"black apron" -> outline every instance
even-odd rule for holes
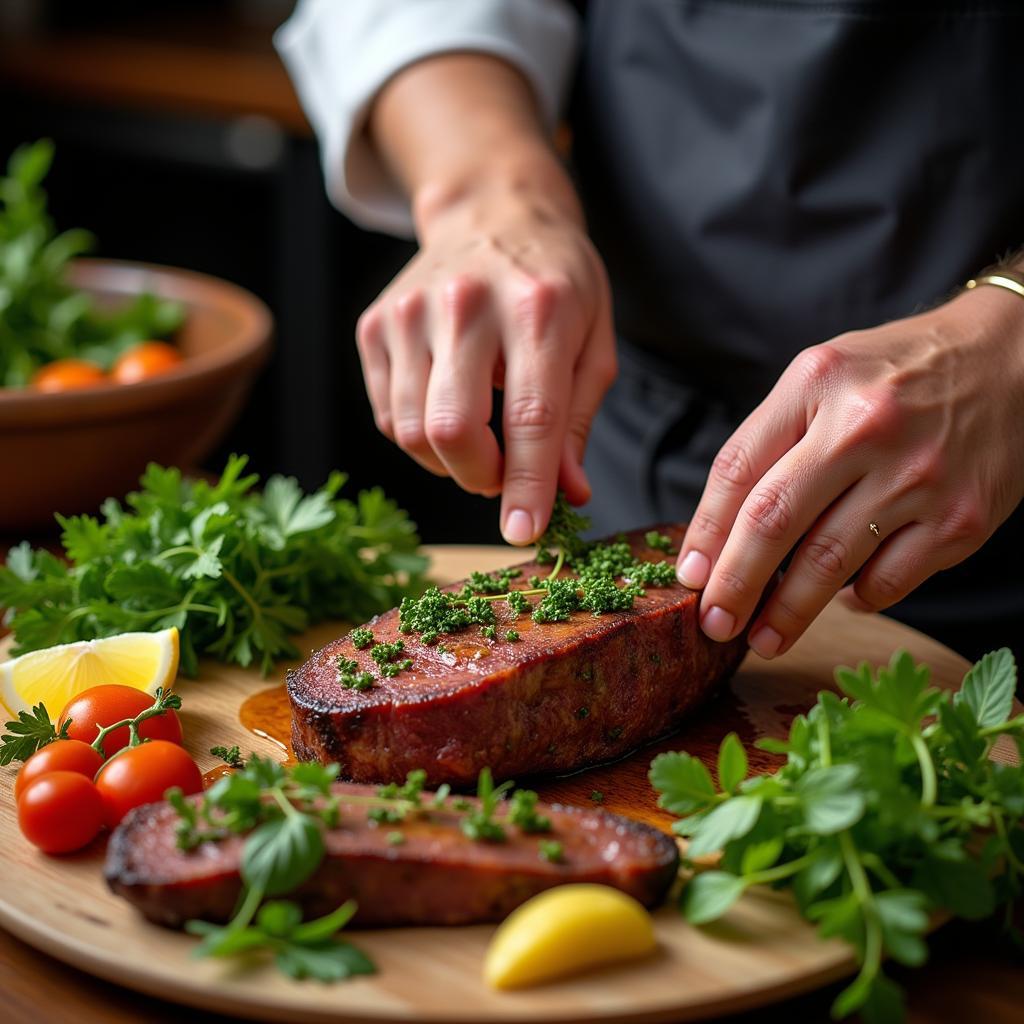
[[[590,510],[597,529],[608,531],[627,523],[686,517],[693,511],[716,451],[801,349],[847,331],[904,317],[939,301],[984,265],[1024,242],[1024,4],[1019,0],[983,3],[911,3],[894,0],[591,0],[585,6],[583,50],[572,107],[574,169],[592,233],[611,274],[622,371],[595,422],[586,466],[601,501]],[[1024,510],[1019,509],[980,552],[959,567],[938,575],[892,613],[972,655],[985,644],[1018,644],[1024,622],[1021,541],[1024,537]]]

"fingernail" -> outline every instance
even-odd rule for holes
[[[724,641],[729,639],[733,632],[736,622],[735,616],[718,606],[712,606],[701,620],[702,629],[709,638],[716,641]]]
[[[504,538],[509,544],[520,545],[529,543],[534,537],[534,530],[532,517],[528,512],[522,509],[513,509],[506,515],[503,531]]]
[[[770,626],[762,626],[751,635],[748,642],[751,649],[764,659],[771,659],[777,654],[782,644],[782,636]]]
[[[691,550],[684,558],[677,570],[677,577],[682,584],[692,589],[699,589],[705,586],[708,581],[710,573],[710,561],[708,557],[699,551]]]

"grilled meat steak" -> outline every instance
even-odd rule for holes
[[[340,655],[378,676],[369,649],[357,650],[348,636],[328,644],[287,677],[294,751],[301,760],[339,761],[343,777],[362,782],[401,781],[411,769],[425,768],[430,785],[473,786],[482,767],[489,766],[497,779],[566,772],[613,760],[677,728],[686,716],[737,668],[746,650],[745,636],[723,645],[709,640],[698,627],[699,593],[677,585],[649,588],[630,610],[595,616],[586,611],[573,613],[570,621],[535,624],[527,613],[515,618],[502,600],[495,602],[498,640],[483,639],[478,628],[440,637],[448,652],[399,631],[399,613],[395,609],[367,623],[378,643],[402,639],[412,667],[363,691],[341,687],[335,665]],[[674,558],[646,546],[643,529],[625,535],[637,557],[650,561]],[[532,562],[522,565],[521,588],[533,573],[544,577],[550,569]],[[686,527],[673,525],[659,528],[679,547]],[[522,639],[515,643],[502,640],[509,627],[519,631]]]
[[[394,846],[386,839],[393,826],[377,826],[367,820],[366,803],[345,803],[345,794],[364,798],[376,794],[374,787],[338,782],[333,789],[341,798],[341,825],[326,832],[327,855],[318,871],[288,898],[299,902],[308,917],[329,913],[351,897],[359,903],[355,926],[450,925],[498,921],[534,894],[565,882],[593,882],[614,886],[650,907],[661,901],[677,872],[678,854],[674,840],[653,828],[598,809],[539,804],[536,809],[551,819],[552,831],[538,835],[507,826],[505,843],[471,841],[460,830],[461,817],[450,804],[401,823],[404,843]],[[186,852],[176,848],[176,812],[169,804],[159,803],[133,809],[113,833],[108,848],[105,876],[112,890],[134,904],[149,921],[177,928],[191,917],[220,923],[230,919],[241,891],[239,864],[244,837],[236,836]],[[564,863],[552,863],[539,857],[539,842],[548,839],[562,843]]]

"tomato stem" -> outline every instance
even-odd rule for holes
[[[91,746],[105,758],[107,756],[102,743],[110,733],[120,728],[127,726],[129,730],[129,747],[139,746],[143,741],[139,734],[139,725],[148,719],[166,714],[169,709],[180,707],[180,697],[172,692],[161,687],[157,689],[153,704],[134,717],[124,719],[106,726],[98,726],[98,734]]]

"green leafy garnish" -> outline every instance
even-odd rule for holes
[[[89,232],[76,228],[57,235],[47,211],[47,197],[41,185],[51,166],[55,148],[49,139],[18,147],[10,157],[6,177],[0,177],[0,331],[0,387],[24,387],[43,364],[64,358],[82,358],[108,369],[124,351],[143,340],[167,337],[182,324],[182,305],[143,293],[116,311],[102,310],[92,295],[72,288],[66,281],[69,261],[93,248],[94,240]]]
[[[374,643],[374,636],[371,630],[364,628],[357,628],[351,632],[350,637],[354,647],[357,649],[364,649],[370,646]]]
[[[823,937],[841,937],[853,947],[860,965],[860,974],[837,998],[832,1009],[836,1019],[860,1010],[868,1021],[898,1021],[903,1016],[901,991],[882,971],[883,956],[912,967],[928,958],[924,937],[932,913],[942,911],[968,918],[986,918],[1000,902],[1009,906],[1024,893],[1024,768],[996,763],[989,756],[995,739],[1007,734],[1024,753],[1024,715],[1010,718],[1017,675],[1012,654],[1007,648],[987,655],[970,670],[956,695],[928,686],[930,671],[899,651],[885,667],[837,668],[836,681],[844,697],[823,691],[811,711],[794,719],[787,741],[763,740],[757,746],[788,758],[775,774],[749,777],[746,752],[733,733],[719,747],[717,788],[703,763],[686,753],[663,753],[652,762],[650,776],[662,807],[681,818],[674,830],[689,838],[688,858],[721,851],[718,868],[696,872],[683,890],[681,910],[696,925],[721,917],[749,886],[764,884],[791,888],[803,916],[817,923]]]
[[[15,760],[24,761],[37,751],[55,740],[68,738],[68,729],[71,723],[70,719],[62,723],[59,731],[55,728],[43,703],[39,703],[33,707],[31,711],[19,711],[17,720],[5,723],[5,733],[0,739],[0,765],[6,765]]]
[[[540,840],[538,846],[538,855],[540,859],[553,863],[565,863],[564,848],[562,842],[555,840]]]
[[[513,787],[514,783],[510,780],[503,782],[500,786],[494,787],[492,774],[489,768],[483,768],[479,774],[477,793],[479,804],[475,808],[471,808],[460,825],[465,836],[477,841],[504,842],[506,834],[502,824],[495,820],[494,816],[504,795]]]
[[[360,671],[358,663],[354,660],[339,656],[335,662],[338,682],[342,687],[362,691],[370,689],[374,684],[373,676],[365,671]]]
[[[287,768],[254,755],[242,770],[217,782],[197,800],[186,799],[179,790],[168,791],[167,798],[178,812],[177,845],[186,850],[236,834],[246,834],[240,868],[244,887],[237,911],[226,927],[193,920],[186,923],[186,930],[203,938],[194,955],[220,957],[263,951],[272,952],[278,968],[293,978],[311,977],[325,982],[374,971],[373,963],[356,949],[334,938],[356,912],[356,904],[350,900],[328,916],[304,923],[299,906],[291,901],[265,899],[287,895],[314,875],[325,857],[324,829],[338,825],[338,799],[331,794],[331,785],[338,775],[338,765],[303,763]]]
[[[223,745],[218,745],[210,748],[210,753],[214,756],[220,758],[228,767],[235,768],[245,768],[245,760],[241,754],[239,746],[235,745],[229,748]]]
[[[654,530],[645,532],[645,541],[647,546],[655,550],[659,550],[669,554],[673,553],[672,540],[668,535],[662,534]]]
[[[320,490],[304,496],[294,479],[272,476],[261,493],[253,491],[258,477],[243,474],[247,459],[233,455],[217,484],[182,479],[179,470],[150,465],[141,479],[141,490],[128,496],[126,509],[111,499],[104,504],[102,520],[87,516],[59,518],[68,565],[43,550],[33,551],[26,543],[12,549],[0,574],[0,606],[8,607],[16,654],[57,644],[139,630],[179,629],[182,671],[195,676],[200,653],[245,666],[256,662],[266,674],[277,659],[300,655],[290,637],[325,619],[363,620],[420,591],[426,560],[416,552],[418,541],[412,521],[377,489],[360,492],[354,501],[337,498],[346,476],[335,472]]]

